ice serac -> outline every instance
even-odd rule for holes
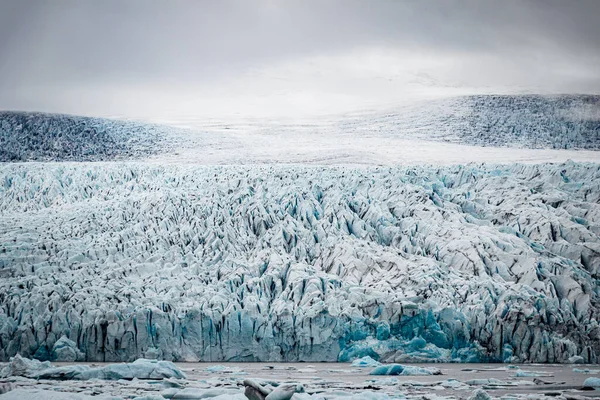
[[[566,362],[578,356],[585,362],[599,362],[598,283],[600,264],[600,166],[596,164],[425,167],[411,168],[155,166],[131,163],[61,165],[51,164],[9,164],[0,166],[0,360],[19,354],[43,360],[65,357],[95,361],[132,361],[141,357],[171,360],[246,361],[347,361],[368,356],[380,362],[443,361],[507,361]]]

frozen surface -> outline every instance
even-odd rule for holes
[[[388,364],[375,367],[370,373],[372,375],[398,375],[409,376],[432,375],[440,375],[441,371],[437,368],[429,367],[409,366],[398,364]]]
[[[600,96],[499,96],[485,95],[414,100],[397,105],[389,109],[342,115],[334,115],[303,119],[275,120],[236,118],[227,120],[183,118],[167,121],[159,121],[162,125],[104,119],[49,114],[0,112],[0,161],[99,161],[131,159],[148,159],[153,163],[230,164],[267,164],[272,163],[394,165],[401,164],[451,164],[471,162],[505,163],[509,162],[600,161],[596,150],[600,149]]]
[[[495,365],[485,364],[470,365],[452,364],[418,365],[424,368],[440,368],[442,375],[381,377],[369,375],[369,370],[345,364],[316,363],[308,366],[304,364],[256,363],[231,363],[233,368],[244,371],[245,375],[234,374],[224,371],[217,373],[208,372],[212,364],[202,363],[181,363],[176,365],[185,373],[188,379],[152,380],[111,380],[64,381],[24,378],[20,377],[0,378],[0,386],[9,386],[12,390],[0,396],[0,400],[33,398],[58,400],[69,399],[136,399],[141,400],[184,399],[218,399],[248,400],[244,393],[249,384],[261,389],[265,396],[276,391],[292,394],[291,400],[392,399],[466,399],[472,397],[476,399],[548,399],[553,398],[579,400],[598,396],[598,390],[584,390],[586,375],[573,373],[569,365],[536,365],[527,367],[549,377],[540,382],[537,378],[514,378],[514,369],[499,368]],[[314,369],[314,375],[300,372],[307,368]],[[60,366],[82,367],[81,364],[60,364]]]
[[[108,160],[138,158],[161,152],[168,151],[180,141],[179,136],[183,130],[165,126],[124,121],[67,115],[24,112],[0,112],[0,162],[33,161],[104,161]]]
[[[408,138],[434,140],[482,146],[559,149],[600,149],[600,96],[586,95],[542,96],[534,95],[477,95],[415,101],[390,110],[386,113],[376,112],[360,114],[353,118],[348,118],[337,123],[339,130],[357,133],[361,136],[378,132],[383,135],[394,136],[404,135]]]
[[[590,164],[369,168],[280,166],[245,167],[153,166],[145,163],[4,164],[0,168],[0,360],[16,355],[48,360],[131,361],[141,357],[181,361],[348,361],[367,356],[381,362],[407,363],[416,361],[597,362],[600,349],[598,321],[598,271],[600,267],[600,165]]]
[[[392,165],[451,164],[470,162],[503,163],[516,162],[529,163],[573,160],[580,161],[600,161],[597,150],[600,146],[600,105],[598,96],[467,96],[414,101],[400,104],[390,109],[301,120],[214,120],[183,118],[167,122],[202,134],[191,134],[187,145],[178,149],[177,154],[162,154],[151,158],[152,162],[165,163],[240,164],[275,163]]]

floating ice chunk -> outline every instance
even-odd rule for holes
[[[355,367],[376,367],[381,365],[381,363],[369,356],[366,356],[359,359],[357,359],[352,362],[352,366]]]
[[[283,384],[274,389],[271,393],[266,396],[265,400],[290,400],[295,393],[304,393],[304,387],[299,384]]]
[[[298,373],[299,372],[307,374],[313,374],[319,372],[314,368],[300,368],[302,369],[298,369]]]
[[[388,365],[382,365],[378,367],[371,371],[370,375],[403,375],[407,376],[428,375],[441,375],[441,371],[437,368],[433,367],[428,367],[406,366],[399,364],[390,364]]]
[[[568,360],[569,363],[578,364],[584,363],[585,361],[583,357],[576,355],[571,357]]]
[[[450,379],[443,381],[439,382],[439,385],[445,388],[457,389],[466,387],[466,385],[460,381],[455,379]]]
[[[600,372],[600,370],[595,369],[591,369],[585,368],[586,369],[573,368],[573,372],[575,373],[594,374],[599,374]]]
[[[481,389],[476,389],[468,399],[469,400],[491,400],[491,397],[485,390]]]
[[[599,390],[600,388],[600,378],[592,377],[588,377],[584,382],[583,386],[586,387],[593,388],[597,390]]]
[[[147,395],[145,396],[136,397],[132,400],[162,400],[166,399],[162,396],[160,395]]]
[[[41,362],[37,360],[33,359],[24,358],[18,354],[11,358],[7,366],[3,368],[0,372],[0,378],[4,378],[12,376],[16,376],[31,377],[37,373],[41,371],[52,367],[51,362]]]
[[[185,379],[185,376],[181,370],[171,362],[167,361],[162,361],[142,359],[138,359],[132,363],[126,364],[111,364],[100,369],[99,378],[108,380],[131,379],[166,379],[170,378]]]
[[[223,400],[248,400],[240,389],[226,388],[213,388],[209,389],[193,388],[186,388],[181,390],[173,389],[164,390],[161,394],[164,399],[181,400],[193,400],[200,399]]]
[[[257,381],[253,379],[244,379],[243,384],[245,387],[244,395],[250,400],[263,400],[271,393],[272,389],[262,385],[262,384]]]
[[[399,364],[393,364],[389,365],[384,365],[377,367],[370,372],[370,375],[400,375],[404,369],[404,366],[403,366]]]
[[[226,367],[222,365],[213,365],[215,366],[210,366],[205,369],[209,372],[222,372],[228,369],[230,367]]]
[[[115,380],[124,379],[128,380],[135,379],[154,379],[158,380],[171,378],[186,379],[182,371],[171,362],[167,361],[162,361],[139,359],[132,363],[114,364],[110,364],[104,367],[92,368],[86,365],[71,365],[59,367],[55,367],[48,362],[40,362],[36,360],[31,360],[18,356],[14,356],[8,366],[2,370],[2,376],[22,376],[31,378],[57,380],[83,380],[94,379]]]
[[[375,379],[366,380],[376,385],[383,386],[392,386],[397,385],[399,381],[398,380],[397,378],[379,378]]]
[[[413,376],[424,375],[440,375],[442,374],[440,369],[435,367],[425,367],[409,366],[405,366],[403,371],[402,371],[401,375]]]
[[[243,373],[242,369],[238,367],[232,367],[220,365],[213,365],[215,366],[210,366],[205,369],[209,372],[217,373],[215,372],[228,373]]]
[[[533,371],[517,370],[515,376],[518,377],[545,377],[552,376],[541,372]]]

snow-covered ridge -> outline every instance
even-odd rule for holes
[[[600,166],[596,164],[425,167],[405,168],[152,166],[132,163],[75,164],[25,164],[0,165],[0,360],[18,354],[41,359],[75,359],[121,361],[156,357],[172,360],[348,360],[368,355],[381,361],[402,362],[419,360],[597,362],[600,349],[598,272],[600,267]]]
[[[6,112],[0,112],[0,162],[29,161],[92,161],[137,158],[169,150],[176,135],[177,129],[164,126],[127,121],[67,115],[24,112]]]

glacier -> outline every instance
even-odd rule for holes
[[[0,116],[0,162],[39,161],[101,161],[138,158],[162,152],[172,151],[174,146],[182,141],[181,136],[184,130],[162,125],[102,118],[30,112],[1,111]]]
[[[415,101],[392,108],[385,113],[380,111],[359,113],[336,122],[336,130],[359,136],[373,134],[389,136],[404,136],[412,138],[482,146],[505,147],[537,149],[600,149],[600,95],[496,95],[470,95]]]
[[[426,160],[436,164],[450,152],[478,153],[471,161],[499,162],[536,160],[549,161],[558,156],[554,149],[570,149],[569,158],[585,161],[597,161],[594,150],[600,150],[600,95],[570,95],[552,96],[530,95],[470,95],[453,97],[416,100],[395,105],[387,109],[311,118],[304,120],[272,120],[234,119],[223,121],[208,119],[176,119],[165,125],[165,121],[144,122],[27,112],[0,112],[0,162],[45,161],[105,161],[156,158],[162,163],[181,163],[183,159],[202,164],[295,163],[329,164],[333,163],[358,164],[423,164]],[[430,154],[433,147],[439,148],[442,143],[441,153]],[[519,154],[501,149],[520,149]]]
[[[380,362],[451,361],[478,362],[567,362],[575,356],[588,363],[599,362],[598,281],[600,262],[600,164],[588,163],[389,167],[234,166],[156,165],[140,162],[109,162],[101,163],[0,163],[0,361],[18,355],[41,360],[118,362],[146,358],[183,361],[348,361],[368,356]]]

